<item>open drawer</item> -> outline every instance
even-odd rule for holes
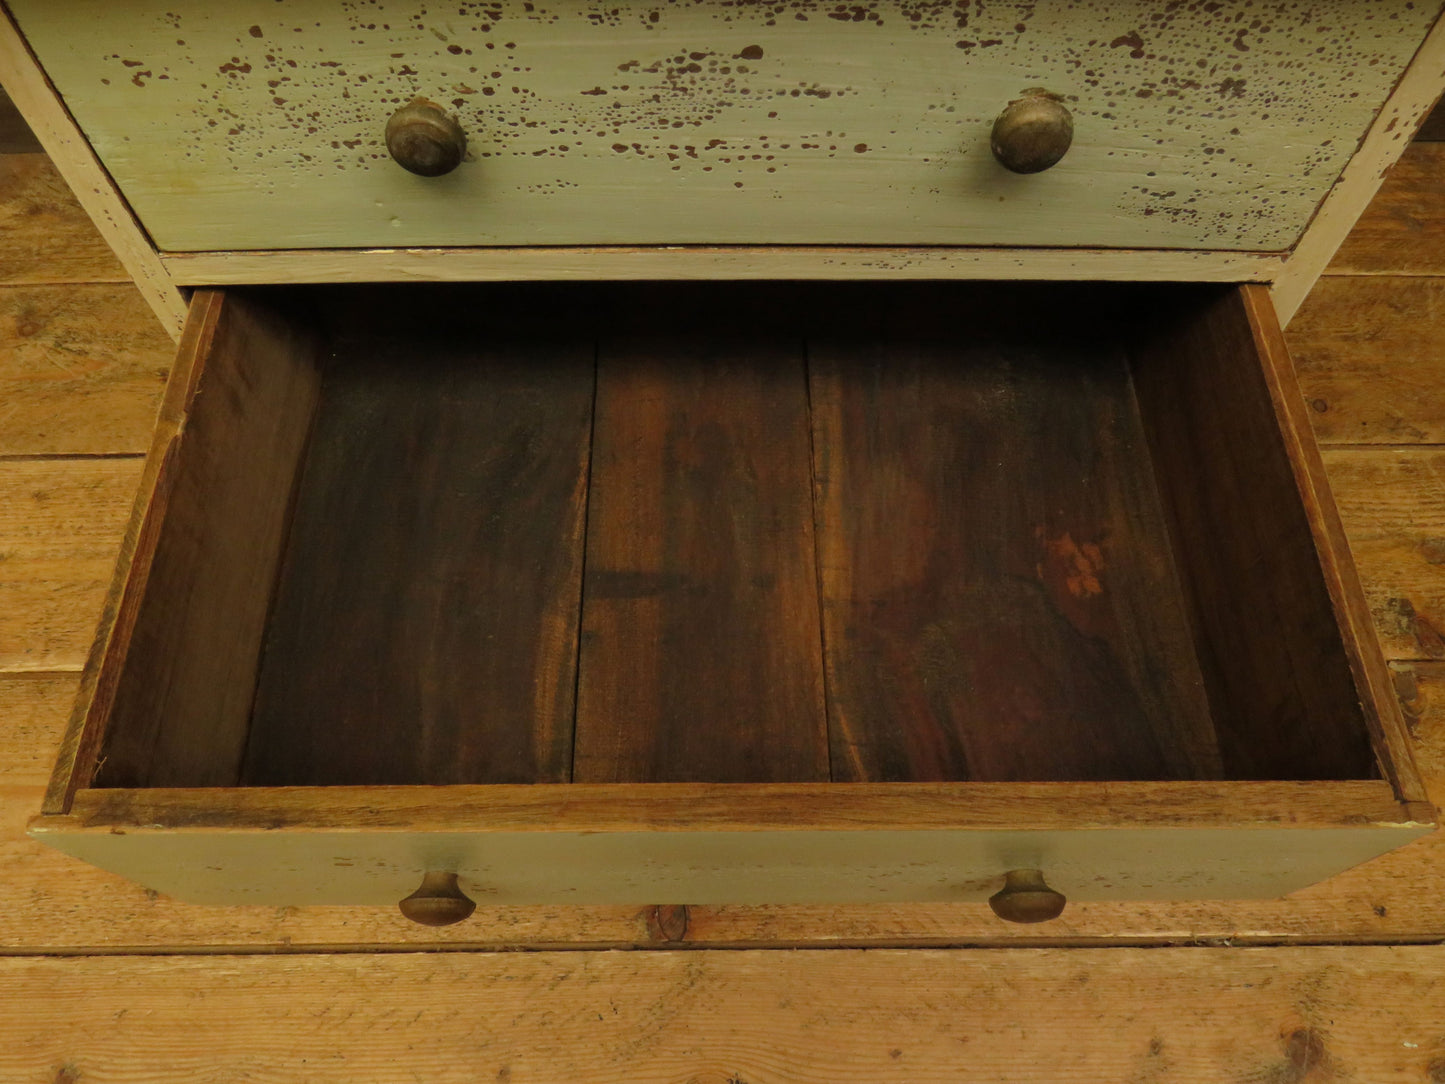
[[[1241,897],[1283,895],[1400,845],[1434,827],[1267,294],[1262,287],[710,283],[300,289],[197,293],[76,713],[33,835],[65,851],[184,900],[222,903],[394,903],[428,879],[489,903],[765,903],[985,899],[1015,870],[1035,870],[1069,899]]]

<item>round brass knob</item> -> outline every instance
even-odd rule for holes
[[[412,173],[429,177],[441,176],[451,171],[463,160],[466,149],[466,137],[457,121],[435,103],[419,98],[397,110],[386,123],[385,138],[388,151],[396,162]]]
[[[1035,923],[1055,919],[1061,914],[1066,904],[1066,898],[1045,884],[1041,871],[1034,869],[1016,869],[1005,874],[1005,886],[988,900],[995,915],[1007,921],[1019,923]]]
[[[1054,166],[1070,148],[1073,135],[1073,119],[1060,97],[1041,88],[1033,88],[1023,92],[1023,96],[1011,102],[995,121],[992,131],[991,146],[995,158],[1006,168],[1016,173],[1026,174],[1040,172]]]
[[[399,909],[406,918],[426,926],[442,926],[457,923],[469,917],[475,910],[475,903],[460,890],[456,872],[427,871],[420,886],[414,893],[399,902]]]

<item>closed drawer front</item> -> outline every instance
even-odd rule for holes
[[[171,0],[82,8],[49,0],[15,0],[9,6],[69,107],[159,248],[175,251],[325,247],[725,244],[913,244],[1285,250],[1296,241],[1439,12],[1439,4],[1399,0],[1300,4],[1096,2],[1067,5],[921,0],[586,5],[510,0],[429,9],[400,0],[355,5]],[[1057,167],[1026,177],[1004,171],[989,153],[989,129],[1002,107],[1033,86],[1063,97],[1075,120],[1075,143]],[[467,137],[468,159],[445,177],[416,178],[388,160],[383,134],[388,116],[417,96],[453,109]]]
[[[649,285],[198,293],[148,468],[149,506],[131,533],[112,607],[36,834],[72,853],[188,899],[278,903],[395,901],[427,872],[461,874],[464,889],[489,902],[761,903],[982,899],[1012,870],[1041,869],[1071,899],[1268,896],[1294,890],[1415,837],[1432,825],[1267,298],[1259,288]]]

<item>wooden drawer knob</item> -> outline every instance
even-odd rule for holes
[[[461,922],[475,911],[475,903],[459,889],[457,873],[436,871],[428,871],[424,876],[421,885],[414,893],[400,901],[399,909],[406,918],[426,926],[443,926]]]
[[[457,121],[435,103],[419,98],[397,110],[387,122],[385,136],[388,151],[396,162],[412,173],[429,177],[439,176],[451,172],[463,159],[466,149],[466,137]]]
[[[1065,896],[1047,886],[1040,871],[1035,869],[1016,869],[1005,874],[1005,886],[989,899],[990,906],[996,915],[1007,921],[1019,923],[1035,923],[1055,919],[1061,914],[1066,904]]]
[[[995,158],[1007,169],[1020,174],[1038,173],[1051,167],[1062,158],[1071,145],[1073,134],[1072,116],[1059,97],[1041,88],[1024,91],[1023,96],[1011,102],[995,121],[992,131],[991,147]]]

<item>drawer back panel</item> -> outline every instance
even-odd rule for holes
[[[257,292],[225,303],[317,331],[326,360],[258,351],[240,380],[213,348],[176,462],[197,497],[167,507],[151,583],[182,582],[193,549],[217,562],[225,592],[149,588],[110,723],[100,786],[185,785],[1365,778],[1375,774],[1367,728],[1266,388],[1244,310],[1232,289],[996,286],[756,285],[718,284]],[[228,659],[224,720],[165,690],[213,684],[217,657]],[[151,628],[218,629],[178,656]],[[238,396],[269,428],[225,428]],[[228,550],[239,508],[258,541]],[[252,479],[234,493],[209,481],[229,471]],[[1225,417],[1188,409],[1217,399]]]

